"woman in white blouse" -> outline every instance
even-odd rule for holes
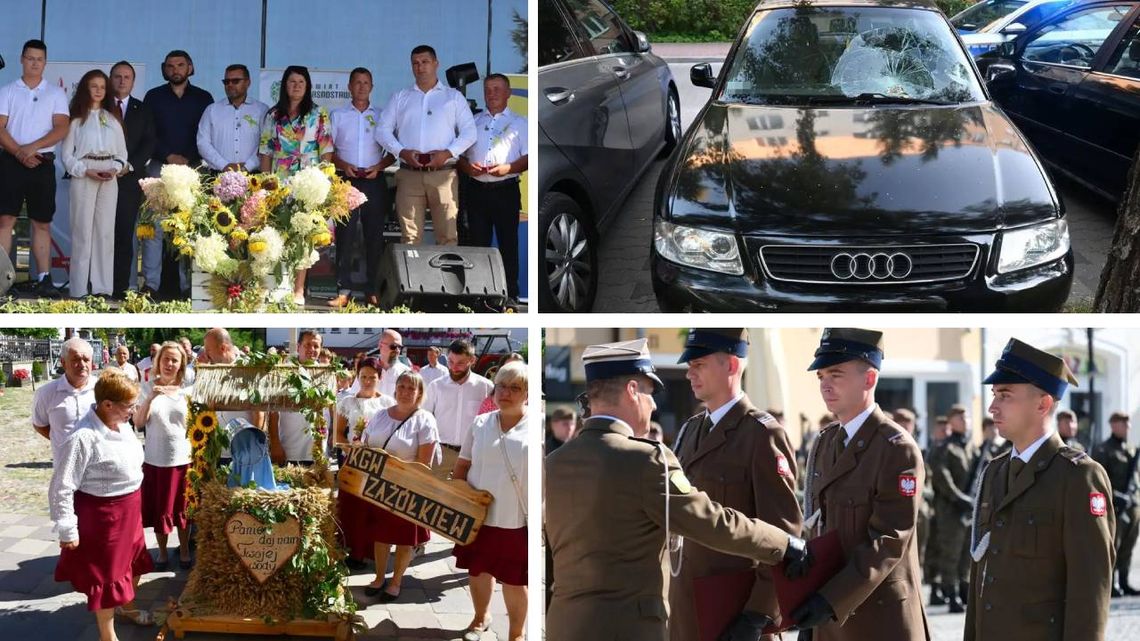
[[[142,495],[144,528],[154,528],[159,550],[155,568],[165,571],[169,563],[167,545],[170,531],[177,529],[178,534],[181,569],[189,569],[191,565],[185,498],[186,477],[191,459],[191,445],[186,431],[187,399],[191,389],[183,386],[186,368],[185,352],[177,342],[167,341],[160,346],[150,380],[143,385],[140,406],[134,417],[135,425],[144,431],[145,437]]]
[[[393,456],[405,461],[415,461],[430,467],[434,459],[439,439],[435,417],[422,408],[425,387],[422,378],[416,373],[408,371],[397,379],[395,395],[396,404],[375,414],[363,431],[361,443],[370,447],[383,449]],[[376,579],[364,589],[367,596],[379,596],[379,602],[386,603],[394,601],[399,597],[403,577],[411,561],[415,547],[427,541],[430,535],[428,530],[378,507],[370,506],[367,518],[370,526],[376,570]],[[396,546],[393,574],[391,580],[384,580],[392,544]]]
[[[138,387],[115,368],[102,373],[94,387],[95,404],[64,443],[56,460],[49,490],[50,514],[60,538],[61,552],[54,576],[56,581],[70,581],[75,589],[87,595],[87,609],[94,611],[101,641],[111,641],[116,638],[112,618],[116,613],[140,625],[150,625],[153,621],[150,613],[137,607],[134,602],[139,576],[153,570],[153,562],[146,548],[141,517],[141,494],[143,450],[130,422],[138,397]]]
[[[501,366],[494,378],[494,398],[499,410],[477,416],[463,443],[453,473],[454,479],[467,481],[472,487],[490,492],[494,497],[485,520],[475,540],[469,546],[455,546],[456,567],[468,570],[475,615],[463,637],[465,641],[477,641],[490,624],[488,610],[496,579],[500,582],[509,620],[509,640],[516,641],[523,639],[527,609],[527,453],[530,436],[526,411],[528,392],[527,364],[515,361]]]
[[[126,144],[120,114],[107,90],[108,80],[105,73],[97,69],[86,73],[78,84],[70,105],[71,120],[68,133],[61,146],[61,158],[65,171],[73,178],[70,182],[70,215],[71,245],[69,294],[75,299],[90,293],[97,295],[111,295],[113,286],[113,254],[115,215],[118,191],[117,178],[128,171]]]
[[[365,427],[375,414],[396,404],[394,399],[379,392],[379,365],[375,358],[367,358],[358,363],[356,375],[360,388],[357,394],[344,396],[337,402],[335,438],[337,444],[359,443]],[[369,503],[353,495],[343,492],[338,494],[337,503],[338,518],[343,532],[348,553],[346,563],[351,569],[358,570],[365,566],[364,560],[374,558],[373,532],[368,520]]]

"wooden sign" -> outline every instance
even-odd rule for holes
[[[284,522],[267,525],[248,513],[237,512],[225,524],[225,533],[230,547],[246,568],[261,585],[276,573],[296,553],[300,546],[300,525],[296,517],[287,517]]]
[[[357,446],[347,447],[348,457],[338,474],[340,491],[346,492],[374,504],[457,543],[468,544],[473,541],[486,517],[487,510],[494,497],[488,492],[476,490],[464,481],[444,481],[433,476],[427,467],[419,463],[403,461],[382,449]]]

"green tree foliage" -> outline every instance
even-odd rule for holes
[[[123,335],[128,345],[132,347],[138,358],[145,356],[144,352],[153,343],[161,343],[168,340],[176,340],[184,336],[189,338],[194,347],[202,346],[207,328],[107,328],[92,330],[94,334],[109,344],[115,336]],[[249,346],[252,351],[264,351],[266,347],[265,340],[265,329],[229,329],[230,336],[237,347],[242,348]]]

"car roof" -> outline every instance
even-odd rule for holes
[[[868,7],[888,7],[928,9],[937,11],[941,10],[933,0],[816,0],[810,3],[810,7],[843,7],[847,6]],[[756,10],[763,10],[777,8],[784,8],[804,6],[803,0],[763,0],[756,5]]]

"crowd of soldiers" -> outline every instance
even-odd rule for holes
[[[578,433],[563,429],[550,444],[545,464],[546,541],[549,555],[547,637],[551,641],[597,639],[603,621],[606,639],[768,641],[791,629],[814,641],[931,639],[922,584],[932,585],[930,603],[965,613],[964,639],[1104,639],[1110,596],[1135,593],[1127,579],[1139,512],[1135,447],[1127,445],[1128,415],[1116,412],[1110,419],[1113,435],[1090,454],[1071,443],[1076,417],[1056,406],[1076,380],[1063,359],[1012,338],[985,382],[994,391],[980,444],[974,442],[968,408],[956,404],[939,421],[925,453],[914,438],[915,415],[907,409],[886,413],[873,401],[883,356],[881,332],[858,329],[826,329],[808,371],[816,372],[822,399],[836,419],[811,437],[806,457],[797,456],[780,421],[753,406],[740,387],[749,349],[746,329],[690,329],[683,356],[691,391],[706,408],[685,422],[670,449],[649,435],[655,395],[664,391],[644,339],[588,347],[585,354],[587,417]],[[826,539],[838,540],[842,561],[788,605],[788,590],[826,556]],[[732,618],[717,621],[713,614],[727,606],[709,600],[732,601]]]

